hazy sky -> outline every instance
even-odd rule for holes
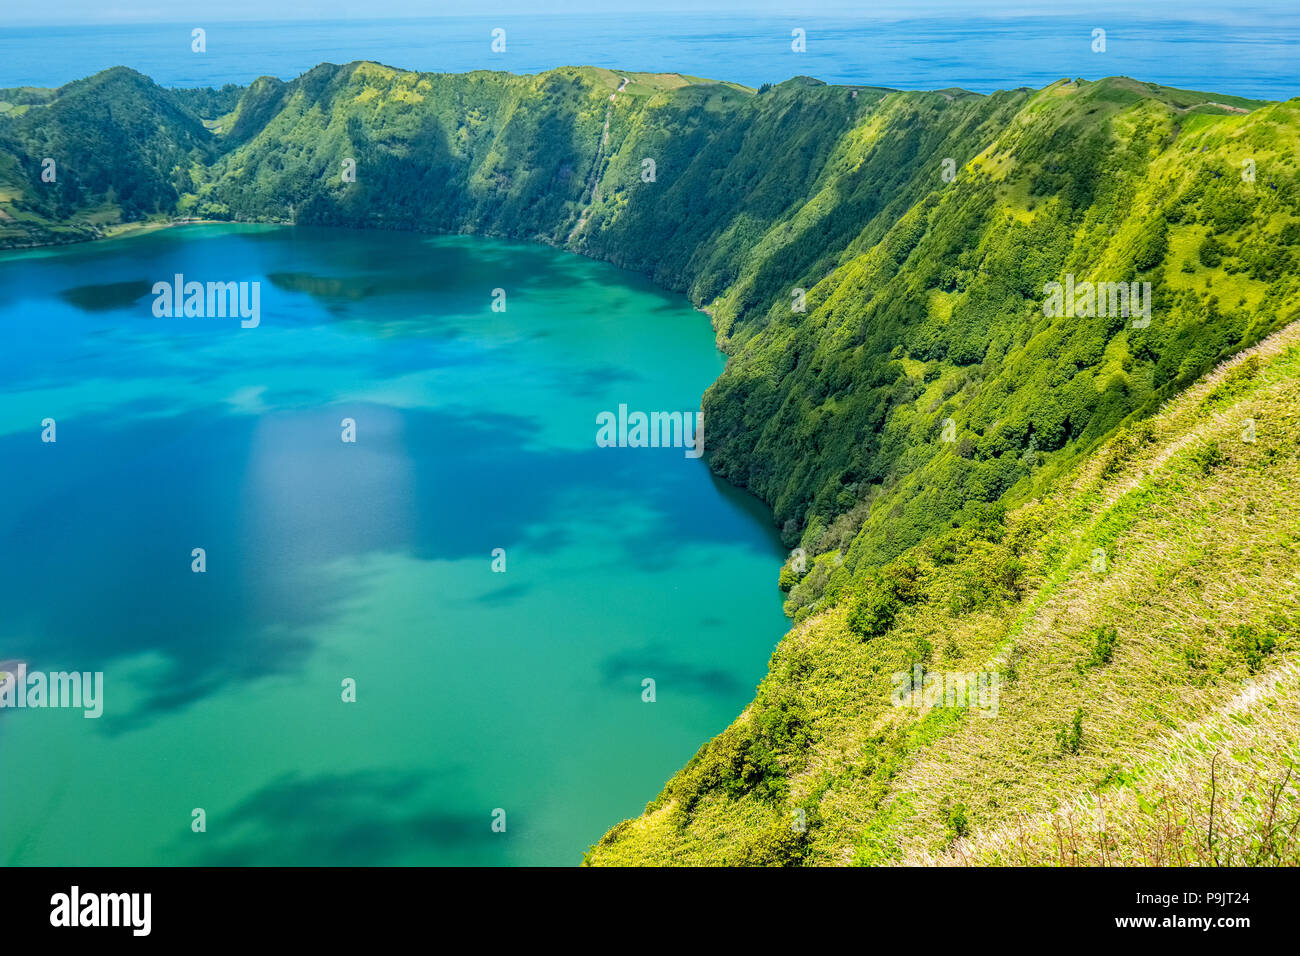
[[[275,19],[296,20],[472,15],[478,17],[519,14],[602,13],[607,15],[681,12],[745,15],[826,15],[858,17],[890,17],[977,14],[983,16],[1131,11],[1145,19],[1196,17],[1210,19],[1272,9],[1293,9],[1297,0],[1257,0],[1241,3],[1228,0],[1149,0],[1137,4],[1131,0],[1040,0],[1036,4],[1009,0],[475,0],[471,3],[443,0],[0,0],[0,24],[64,24],[130,22],[210,22]]]

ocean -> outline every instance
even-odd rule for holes
[[[1194,7],[1196,19],[1162,19],[1149,15],[962,17],[911,19],[649,15],[625,16],[511,16],[305,22],[187,23],[0,28],[0,86],[56,86],[115,65],[131,66],[165,86],[243,85],[264,74],[290,79],[323,62],[344,63],[363,58],[421,71],[457,72],[484,69],[531,73],[565,65],[593,65],[629,71],[676,72],[757,86],[803,74],[831,82],[919,89],[963,88],[981,93],[1023,86],[1041,87],[1063,77],[1099,78],[1118,74],[1176,87],[1267,99],[1287,99],[1300,94],[1295,52],[1300,42],[1300,7],[1259,13],[1235,6],[1213,14]],[[191,52],[191,30],[206,30],[206,53]],[[505,30],[505,52],[491,51],[493,29]],[[792,52],[792,30],[804,30],[806,51]],[[1095,51],[1094,30],[1105,30],[1105,52]]]

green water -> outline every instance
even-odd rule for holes
[[[0,534],[0,659],[24,659],[32,671],[104,671],[104,716],[89,720],[76,710],[0,710],[0,864],[575,864],[611,824],[639,812],[680,765],[745,707],[785,626],[775,581],[782,552],[763,510],[676,448],[597,448],[595,420],[601,410],[692,411],[723,365],[706,318],[681,299],[615,268],[548,248],[470,238],[244,226],[194,226],[104,243],[0,256]],[[178,273],[193,281],[259,281],[261,325],[242,329],[237,318],[154,318],[152,286]],[[43,418],[57,420],[57,442],[41,442]],[[206,549],[206,573],[191,571],[191,550]],[[341,441],[342,419],[356,420],[356,443]],[[643,678],[656,680],[656,702],[642,701]],[[492,571],[494,548],[506,549],[506,572]],[[343,679],[356,680],[356,702],[343,702]],[[206,832],[192,831],[193,809],[206,811]],[[506,311],[491,310],[495,288],[506,290]],[[492,830],[495,809],[505,810],[505,833]]]

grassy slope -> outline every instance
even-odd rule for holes
[[[1300,323],[1219,368],[1147,421],[1122,431],[1044,496],[997,520],[932,539],[901,559],[918,569],[916,592],[887,631],[867,641],[848,624],[849,608],[841,606],[808,618],[781,643],[754,705],[676,776],[641,818],[616,826],[590,854],[589,863],[1164,863],[1297,862],[1297,790],[1288,773],[1300,753],[1294,734],[1300,623],[1300,499]],[[958,707],[891,707],[891,674],[918,663],[935,671],[999,670],[1005,677],[995,718]],[[1077,753],[1060,740],[1081,708],[1083,735]],[[1095,651],[1111,627],[1117,639],[1107,661]],[[1209,818],[1211,762],[1215,764],[1215,824]],[[803,834],[791,827],[799,808],[810,826]],[[1254,442],[1243,440],[1247,418],[1255,422]]]

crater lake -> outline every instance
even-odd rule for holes
[[[598,447],[597,416],[620,408],[690,412],[724,365],[707,318],[684,299],[620,269],[548,247],[480,238],[272,226],[198,224],[87,244],[1,254],[0,519],[8,546],[0,557],[0,658],[39,673],[103,673],[101,717],[70,707],[0,708],[0,860],[9,865],[575,864],[614,822],[637,814],[696,749],[744,710],[786,626],[776,576],[784,554],[766,509],[678,448]],[[245,328],[238,316],[154,315],[156,283],[257,283],[261,321]]]

